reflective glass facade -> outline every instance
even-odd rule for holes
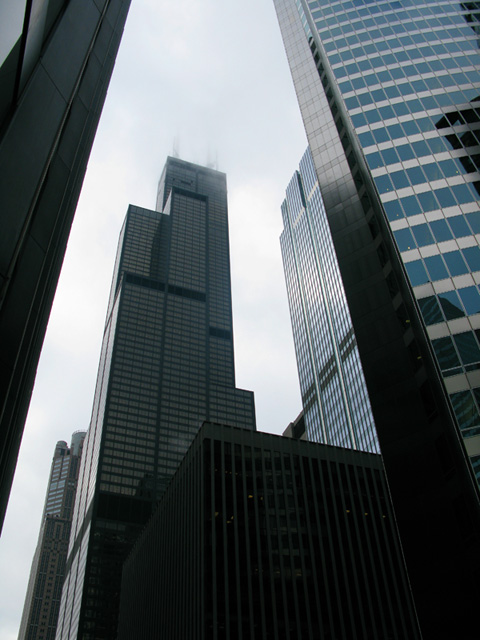
[[[320,55],[335,86],[335,92],[348,113],[352,137],[365,159],[421,309],[459,426],[465,438],[476,438],[466,445],[471,456],[480,453],[480,314],[480,204],[480,55],[479,46],[480,4],[452,2],[326,2],[297,2],[314,55]]]
[[[400,0],[393,2],[361,0],[274,0],[277,14],[346,295],[418,613],[424,637],[474,637],[479,634],[475,608],[480,594],[476,576],[480,568],[480,499],[474,472],[478,469],[479,451],[477,390],[480,384],[477,300],[479,277],[477,221],[478,201],[476,162],[479,96],[478,3]]]
[[[235,388],[226,189],[226,175],[169,157],[160,182],[156,212],[130,205],[121,234],[108,310],[91,422],[86,442],[79,490],[76,503],[57,638],[115,638],[122,562],[150,514],[152,506],[163,493],[203,421],[209,419],[249,429],[255,429],[253,393]]]
[[[287,189],[287,196],[282,206],[284,230],[281,236],[281,244],[303,405],[303,409],[307,438],[312,441],[378,453],[378,441],[350,315],[312,158],[308,148]]]

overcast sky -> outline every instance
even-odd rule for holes
[[[176,149],[181,159],[203,164],[216,161],[218,169],[227,173],[237,387],[255,391],[258,430],[280,433],[301,409],[299,390],[279,242],[282,227],[280,207],[288,183],[307,145],[272,0],[132,0],[132,5],[84,183],[47,332],[0,545],[0,639],[16,640],[41,515],[53,451],[57,440],[69,441],[73,431],[87,428],[90,417],[105,314],[119,232],[129,203],[154,209],[157,183],[166,159]]]

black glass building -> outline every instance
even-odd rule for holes
[[[478,596],[480,524],[479,496],[474,474],[478,442],[479,328],[480,251],[476,223],[479,211],[477,154],[480,148],[477,136],[480,87],[480,55],[478,43],[478,3],[427,1],[274,0],[353,326],[421,626],[424,637],[474,638],[479,632],[475,613]]]
[[[0,4],[0,355],[0,530],[3,522],[43,340],[74,214],[89,156],[131,0],[3,0]]]
[[[309,640],[320,638],[343,640],[382,638],[410,640],[420,638],[389,499],[380,456],[208,423],[201,428],[149,523],[126,562],[123,574],[118,640],[161,638],[279,640]]]
[[[57,639],[78,638],[85,640],[115,638],[122,563],[204,420],[222,421],[248,429],[255,429],[253,393],[235,388],[226,185],[226,174],[169,157],[158,187],[157,211],[130,206],[121,233],[108,308],[91,422],[84,449],[57,634]]]

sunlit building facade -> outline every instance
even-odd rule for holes
[[[474,637],[476,633],[475,602],[479,595],[475,572],[480,569],[480,559],[474,549],[480,538],[479,495],[474,473],[480,451],[478,390],[480,386],[479,295],[480,272],[478,167],[479,139],[480,56],[478,34],[479,3],[432,1],[274,0],[276,10],[331,234],[348,305],[424,637]],[[439,557],[450,559],[439,564]]]
[[[379,452],[378,441],[350,315],[311,154],[308,148],[288,187],[282,209],[284,229],[281,236],[281,244],[302,399],[306,436],[310,441],[373,452]]]
[[[85,445],[73,522],[57,635],[58,640],[81,638],[87,640],[116,637],[122,564],[138,534],[150,516],[152,507],[163,493],[203,421],[209,419],[255,430],[254,394],[235,387],[226,184],[226,174],[169,157],[158,187],[157,211],[130,206],[121,233],[108,308],[91,422]]]

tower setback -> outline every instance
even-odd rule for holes
[[[203,421],[209,419],[255,430],[253,393],[235,388],[227,209],[226,175],[222,173],[169,157],[158,186],[157,211],[130,206],[121,232],[108,308],[92,415],[82,463],[57,635],[58,640],[69,638],[95,639],[116,637],[122,562],[151,513],[152,506],[160,498]]]

